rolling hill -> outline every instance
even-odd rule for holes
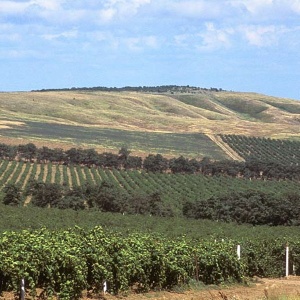
[[[215,159],[221,159],[228,158],[240,160],[239,156],[222,141],[218,135],[239,135],[300,140],[300,102],[290,99],[276,98],[259,94],[203,90],[184,92],[165,92],[161,93],[124,91],[120,92],[108,91],[86,90],[70,90],[0,93],[0,142],[18,144],[32,142],[39,146],[44,145],[66,148],[74,147],[94,148],[100,151],[113,151],[125,146],[138,154],[157,153],[172,156],[184,155],[192,157],[198,157],[209,156]]]

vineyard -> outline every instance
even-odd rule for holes
[[[206,176],[202,174],[178,174],[156,173],[134,170],[122,170],[74,165],[69,166],[49,163],[43,164],[2,160],[0,163],[0,186],[3,187],[10,184],[16,184],[23,190],[27,189],[29,184],[32,180],[48,183],[54,183],[68,187],[73,189],[84,185],[87,183],[91,185],[99,185],[105,181],[121,192],[126,196],[143,195],[149,195],[155,193],[159,193],[164,203],[168,204],[172,209],[178,213],[182,210],[182,204],[187,201],[195,201],[200,199],[204,199],[221,194],[240,191],[253,190],[276,193],[280,195],[292,191],[297,191],[299,186],[298,182],[290,180],[278,181],[251,180],[243,178],[235,178],[223,176]],[[28,203],[28,199],[24,201]]]
[[[109,293],[117,294],[131,289],[137,292],[147,291],[151,289],[171,289],[176,286],[187,285],[192,281],[200,281],[206,284],[219,284],[223,282],[242,282],[247,276],[282,276],[284,272],[284,244],[288,240],[272,238],[252,241],[248,240],[241,241],[242,255],[239,261],[236,251],[237,242],[233,240],[191,240],[185,237],[170,239],[157,234],[145,234],[137,233],[125,235],[104,231],[100,226],[87,232],[78,227],[62,231],[51,231],[44,228],[36,231],[4,232],[0,237],[0,292],[9,290],[18,291],[21,277],[25,279],[27,291],[33,298],[37,296],[46,298],[56,296],[60,299],[79,299],[83,290],[87,290],[93,293],[100,293],[103,287],[103,282],[107,281]],[[299,242],[291,239],[290,246],[292,255],[291,260],[295,267],[295,272],[299,273]],[[37,295],[37,287],[42,294]]]
[[[92,196],[92,188],[96,186],[98,192],[107,204],[112,204],[111,197],[115,195],[124,201],[136,201],[140,209],[147,205],[164,205],[173,213],[160,220],[154,212],[141,210],[120,214],[108,213],[105,206],[96,206],[93,197],[84,199],[89,208],[76,211],[51,208],[42,209],[35,207],[36,195],[33,193],[22,199],[21,207],[0,204],[0,211],[3,216],[1,221],[0,250],[0,292],[10,290],[17,293],[21,278],[25,278],[27,294],[35,298],[79,299],[83,291],[98,295],[102,290],[104,280],[108,285],[108,292],[115,294],[131,291],[138,292],[166,289],[171,290],[179,286],[188,286],[193,282],[202,282],[206,284],[219,284],[225,282],[245,282],[249,276],[284,276],[285,246],[288,242],[291,250],[291,263],[296,274],[300,274],[300,254],[299,231],[297,227],[279,227],[273,230],[268,227],[244,227],[245,235],[234,230],[243,231],[235,224],[222,224],[205,220],[193,221],[181,218],[187,205],[192,213],[199,212],[204,202],[210,205],[218,200],[217,205],[223,210],[231,211],[228,200],[239,201],[240,194],[252,197],[243,199],[247,214],[251,210],[255,210],[257,222],[259,213],[267,214],[263,206],[248,209],[248,205],[265,204],[278,215],[284,215],[287,208],[299,217],[298,206],[284,202],[288,194],[292,201],[299,199],[299,180],[267,180],[268,176],[255,179],[255,175],[247,176],[238,176],[243,167],[243,163],[202,161],[201,171],[187,174],[171,172],[175,162],[186,162],[181,158],[169,162],[170,170],[162,172],[147,172],[142,167],[138,170],[90,165],[52,162],[38,163],[29,156],[21,161],[14,159],[1,159],[0,164],[0,184],[3,194],[8,187],[15,186],[24,192],[41,185],[44,199],[55,185],[62,187],[66,193],[72,192],[72,199],[76,202],[81,197],[80,190],[85,188]],[[239,261],[236,252],[237,243],[242,246],[242,255]],[[295,164],[300,161],[297,152],[292,150]],[[102,224],[110,230],[92,226]],[[53,207],[50,202],[40,207]],[[10,226],[14,231],[2,231]],[[84,229],[73,225],[84,224]],[[157,233],[159,223],[162,234]],[[279,205],[275,208],[275,199]],[[260,195],[263,202],[258,202]],[[242,209],[237,213],[242,216]],[[65,229],[67,224],[73,226]],[[229,170],[226,176],[224,170]],[[219,214],[218,220],[223,220]],[[145,216],[138,216],[142,212]]]
[[[104,281],[109,293],[120,296],[136,293],[165,290],[174,291],[203,284],[246,283],[253,277],[281,277],[285,275],[285,248],[288,243],[290,250],[290,269],[296,275],[300,275],[300,169],[300,142],[251,137],[253,135],[299,139],[299,103],[250,93],[246,94],[220,91],[195,91],[182,90],[173,92],[169,89],[144,92],[125,91],[62,91],[23,93],[1,93],[0,101],[2,109],[1,140],[0,151],[0,295],[9,290],[18,299],[21,279],[25,279],[26,299],[43,299],[78,300],[84,294],[100,300]],[[241,259],[237,254],[237,245],[241,245]],[[35,141],[43,148],[36,148]]]
[[[279,140],[266,138],[250,137],[238,135],[221,135],[222,140],[226,143],[237,153],[246,160],[255,159],[261,161],[265,161],[274,162],[280,164],[287,165],[298,166],[300,162],[300,142],[295,141],[283,140]]]

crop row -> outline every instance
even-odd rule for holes
[[[0,164],[0,186],[3,187],[8,184],[16,184],[25,190],[31,179],[44,182],[62,184],[70,188],[84,185],[87,182],[93,185],[106,181],[118,189],[120,189],[128,195],[133,196],[139,194],[150,195],[148,194],[159,193],[163,201],[170,204],[173,208],[181,210],[181,203],[188,201],[194,201],[204,199],[221,194],[252,189],[264,192],[272,192],[277,194],[281,194],[298,189],[298,182],[286,180],[278,181],[251,180],[244,178],[234,178],[223,176],[206,176],[202,174],[177,174],[155,173],[133,170],[129,171],[113,169],[103,169],[99,167],[74,166],[56,165],[50,163],[46,164],[28,163],[2,160]]]
[[[283,140],[279,140],[267,138],[251,137],[235,135],[221,135],[222,140],[230,146],[235,151],[246,160],[252,158],[256,159],[260,161],[272,161],[279,164],[290,165],[299,165],[300,161],[300,142],[294,141]]]
[[[222,241],[208,240],[195,241],[184,238],[170,239],[159,235],[136,233],[125,235],[103,231],[102,227],[97,227],[88,232],[78,228],[61,231],[52,231],[41,229],[36,231],[4,232],[0,237],[0,266],[1,290],[18,290],[20,280],[24,277],[28,291],[32,297],[36,297],[36,288],[42,289],[46,298],[57,294],[59,299],[78,299],[84,289],[93,290],[97,293],[102,290],[103,282],[107,281],[109,293],[117,293],[135,287],[139,292],[151,289],[164,289],[188,283],[192,280],[201,281],[206,284],[217,284],[228,281],[236,281],[241,282],[245,276],[282,276],[284,272],[284,240],[242,241],[242,256],[239,260],[236,251],[236,242],[229,240]],[[292,262],[299,272],[299,242],[291,241],[290,245]]]

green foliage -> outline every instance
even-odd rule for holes
[[[227,157],[221,149],[209,138],[205,134],[199,133],[166,133],[138,131],[131,131],[114,129],[98,128],[94,126],[89,127],[85,126],[76,126],[63,124],[23,121],[27,125],[23,127],[16,126],[7,133],[3,130],[2,135],[8,134],[9,137],[14,137],[25,136],[35,138],[42,133],[44,139],[52,140],[56,141],[59,135],[60,140],[69,140],[78,145],[86,144],[87,145],[100,145],[104,148],[117,151],[126,144],[132,150],[147,153],[156,153],[178,155],[185,155],[195,157],[209,156],[215,159],[224,159]],[[58,156],[60,161],[64,161],[65,156]],[[73,157],[76,159],[76,155]]]
[[[194,203],[188,202],[184,204],[183,210],[183,214],[188,217],[192,217],[198,219],[209,219],[211,220],[242,223],[248,223],[254,225],[270,225],[274,226],[281,225],[299,225],[300,223],[299,215],[300,211],[300,194],[289,193],[279,198],[274,194],[261,192],[250,190],[241,192],[232,192],[229,194],[214,196],[206,200],[201,200]]]
[[[0,271],[2,284],[0,288],[17,290],[21,278],[25,278],[25,282],[34,297],[36,288],[42,288],[46,296],[58,295],[60,299],[79,299],[84,288],[92,288],[98,293],[101,289],[101,284],[105,279],[108,283],[109,291],[116,293],[127,290],[134,286],[140,291],[158,288],[171,288],[176,285],[185,284],[195,277],[195,267],[198,266],[197,275],[204,283],[220,283],[226,281],[241,281],[243,276],[243,266],[239,263],[231,241],[216,245],[209,241],[202,241],[198,243],[182,238],[170,240],[158,235],[140,234],[132,234],[125,236],[104,232],[102,228],[97,227],[88,232],[84,231],[79,228],[53,232],[45,229],[34,231],[24,230],[20,233],[12,232],[4,232],[0,238]]]
[[[232,97],[220,98],[214,100],[217,102],[219,102],[224,106],[232,110],[244,115],[254,118],[261,119],[260,114],[266,110],[267,110],[268,106],[262,102],[247,101],[237,96],[230,96]]]
[[[248,161],[255,160],[261,164],[263,162],[268,163],[272,162],[280,165],[291,166],[295,166],[295,168],[299,168],[300,156],[300,142],[294,141],[284,140],[280,140],[265,138],[254,137],[250,137],[235,135],[221,135],[222,140],[226,143],[239,154],[243,158]],[[276,173],[284,172],[284,169],[279,169]],[[289,170],[290,174],[293,170]],[[285,172],[289,176],[288,172]]]
[[[169,167],[168,162],[169,161],[160,154],[152,155],[154,154],[149,154],[144,160],[144,161],[143,165],[145,170],[148,172],[162,172],[166,171]]]
[[[175,287],[187,285],[191,282],[200,281],[205,284],[218,284],[228,282],[241,282],[244,277],[253,276],[276,277],[284,275],[285,245],[289,242],[291,257],[291,264],[295,265],[298,273],[300,268],[299,251],[299,240],[292,238],[260,238],[250,239],[245,237],[241,240],[216,239],[210,238],[193,240],[183,236],[176,238],[168,238],[163,235],[143,233],[120,234],[106,231],[98,226],[88,231],[84,230],[78,227],[71,229],[51,231],[44,228],[37,230],[23,230],[19,232],[4,232],[0,237],[0,293],[4,290],[18,290],[20,279],[25,277],[26,287],[30,290],[32,298],[36,296],[36,288],[43,289],[45,297],[57,296],[61,299],[78,299],[84,289],[93,290],[97,293],[101,291],[103,282],[107,280],[109,292],[116,294],[134,288],[138,293],[152,289],[171,289]],[[236,247],[239,242],[241,246],[241,261],[236,254]]]
[[[0,166],[2,173],[2,184],[8,184],[8,176],[20,169],[18,176],[11,176],[9,183],[18,185],[25,188],[26,195],[32,195],[32,204],[42,207],[52,207],[82,209],[89,207],[104,211],[109,211],[133,214],[137,213],[164,216],[182,215],[182,211],[187,209],[187,205],[210,199],[213,204],[215,199],[235,198],[235,194],[243,195],[241,202],[237,197],[235,201],[241,204],[249,198],[245,193],[252,190],[253,194],[252,200],[264,194],[265,202],[270,204],[265,211],[269,211],[270,207],[274,207],[272,214],[274,218],[271,222],[267,220],[267,224],[279,224],[294,225],[299,224],[299,220],[293,216],[288,207],[296,208],[299,197],[298,181],[289,180],[261,180],[274,173],[278,169],[266,168],[270,165],[257,164],[255,165],[226,162],[212,162],[208,160],[201,161],[201,171],[205,174],[219,174],[214,176],[198,173],[194,174],[178,173],[173,174],[157,172],[157,173],[134,170],[105,169],[101,168],[73,165],[68,166],[62,165],[52,168],[51,163],[39,165],[41,173],[37,174],[38,164],[27,162],[25,168],[21,167],[23,162],[3,160]],[[171,165],[176,168],[176,172],[187,171],[186,167],[200,168],[198,163],[181,157],[170,161]],[[245,221],[255,224],[256,217],[252,220],[243,217],[237,218],[228,217],[227,220]],[[249,175],[252,180],[237,177],[241,172],[242,168],[246,168],[244,173],[253,172]],[[283,199],[282,203],[278,203],[278,199]],[[259,179],[252,179],[257,175]],[[42,182],[45,177],[47,182]],[[50,178],[55,181],[50,183]],[[34,176],[39,180],[33,180]],[[208,203],[206,207],[212,207]],[[211,220],[216,218],[210,216]]]
[[[32,195],[32,204],[41,207],[54,207],[61,201],[63,194],[62,188],[63,187],[58,184],[54,183],[46,183],[38,181],[32,181],[28,186],[26,191],[26,195]]]
[[[14,184],[8,184],[4,187],[3,192],[4,194],[2,202],[6,205],[17,206],[19,206],[22,202],[23,198],[22,196],[20,187]]]
[[[266,103],[287,112],[294,114],[300,114],[300,107],[297,102],[295,103],[281,102],[269,101],[265,101]]]

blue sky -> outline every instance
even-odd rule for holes
[[[300,99],[300,0],[10,0],[0,0],[0,91],[13,91],[49,88],[105,86],[111,87],[176,84],[197,86],[207,88],[214,87],[237,91],[246,91],[296,99]]]

